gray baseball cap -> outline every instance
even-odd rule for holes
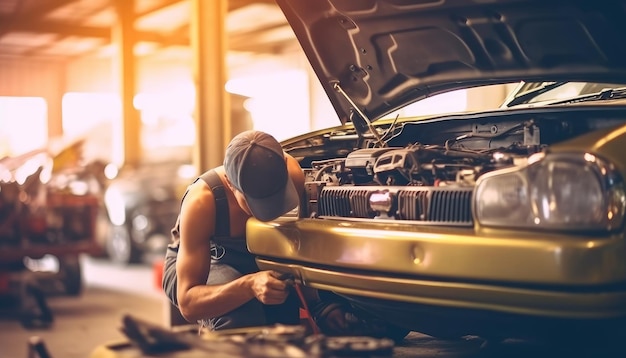
[[[297,207],[299,203],[299,196],[288,173],[284,153],[280,144],[273,136],[261,131],[249,130],[236,135],[226,148],[224,163],[225,172],[233,186],[244,195],[253,216],[262,221],[271,221]]]

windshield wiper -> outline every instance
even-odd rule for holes
[[[548,103],[548,105],[553,105],[575,103],[591,101],[599,101],[617,99],[626,98],[626,87],[621,87],[617,88],[613,88],[605,89],[599,92],[577,96],[568,99],[555,101]]]
[[[523,104],[528,102],[532,99],[546,92],[550,91],[567,83],[569,83],[565,81],[559,82],[551,82],[522,93],[513,98],[510,102],[506,104],[507,107],[511,107],[516,105]]]

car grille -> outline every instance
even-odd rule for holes
[[[366,187],[326,186],[320,191],[317,206],[317,217],[360,218],[364,219],[387,218],[397,220],[416,221],[420,223],[471,226],[473,222],[471,210],[472,187],[457,187],[453,188],[441,187]],[[372,193],[384,191],[389,191],[394,199],[393,208],[387,217],[369,209],[369,198]]]

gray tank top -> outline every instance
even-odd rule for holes
[[[205,181],[210,188],[214,196],[216,209],[215,228],[215,234],[208,239],[211,241],[211,259],[213,263],[225,264],[231,266],[243,274],[246,274],[258,271],[254,256],[248,251],[245,236],[239,237],[232,237],[230,234],[230,223],[228,202],[224,186],[215,170],[209,170],[196,179],[194,183],[199,180]],[[180,226],[180,217],[178,217],[174,226],[171,230],[172,238],[172,243],[168,246],[168,250],[178,251],[180,236],[179,230]],[[187,191],[186,191],[181,201],[186,197]]]

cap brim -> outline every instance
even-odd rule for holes
[[[246,201],[253,216],[259,220],[264,221],[271,221],[283,215],[297,207],[299,205],[300,201],[298,193],[290,177],[282,191],[280,191],[271,196],[260,199],[258,198],[253,198],[245,195]]]

